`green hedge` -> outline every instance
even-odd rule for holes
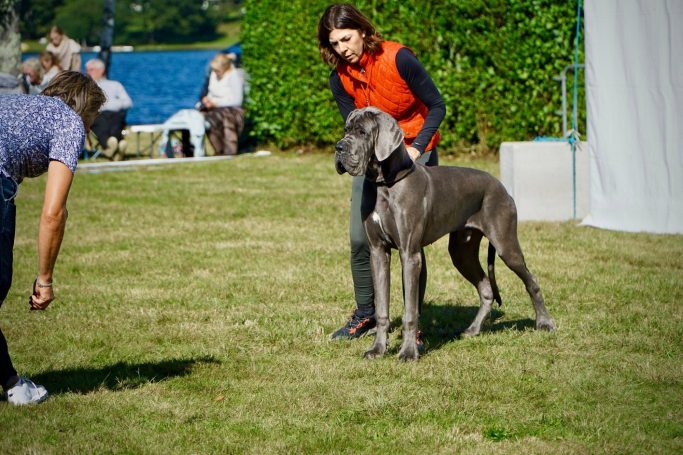
[[[497,148],[501,141],[529,140],[537,136],[561,136],[561,98],[560,83],[553,78],[573,62],[576,21],[576,0],[368,0],[355,3],[373,22],[386,39],[397,41],[413,49],[434,80],[446,102],[447,114],[442,126],[442,148],[449,150],[487,150]],[[319,58],[316,39],[317,21],[329,2],[317,0],[261,0],[247,2],[242,32],[245,65],[251,76],[249,114],[255,124],[253,132],[261,141],[272,141],[283,147],[311,144],[326,147],[338,140],[343,129],[342,120],[328,87],[329,68]],[[568,104],[571,111],[572,70],[568,72]],[[579,106],[583,106],[583,76],[581,72]],[[583,131],[584,109],[580,109],[579,131]]]

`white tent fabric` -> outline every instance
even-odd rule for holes
[[[591,198],[590,215],[583,220],[583,224],[615,230],[663,233],[683,233],[683,0],[587,0],[584,7],[586,59],[587,138],[591,162]]]

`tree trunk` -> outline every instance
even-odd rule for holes
[[[19,75],[19,65],[21,57],[21,42],[19,28],[19,20],[13,0],[0,0],[0,44],[0,71],[14,75]]]

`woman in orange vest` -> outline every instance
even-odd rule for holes
[[[429,75],[410,49],[398,43],[384,40],[372,24],[360,11],[350,4],[332,4],[326,10],[318,23],[318,37],[320,54],[324,61],[334,68],[330,76],[330,87],[344,121],[354,109],[370,106],[376,107],[388,113],[396,119],[403,131],[408,152],[414,161],[430,166],[438,165],[436,146],[440,138],[438,128],[445,115],[445,105],[439,92]],[[370,253],[366,234],[361,220],[361,203],[364,198],[373,198],[374,185],[364,185],[364,176],[353,177],[350,224],[351,266],[356,302],[356,308],[348,322],[332,334],[332,338],[358,338],[375,326],[374,309],[374,290],[370,266]],[[423,300],[427,273],[423,253],[423,268],[420,278],[420,308]]]

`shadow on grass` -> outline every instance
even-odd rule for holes
[[[467,329],[474,319],[479,309],[477,306],[463,306],[447,304],[437,304],[433,302],[424,302],[420,319],[420,326],[427,351],[437,350],[446,344],[458,340],[463,332]],[[509,330],[523,331],[534,328],[536,322],[530,318],[508,321],[497,321],[505,315],[496,304],[483,326],[480,336],[488,333]],[[395,317],[391,323],[392,329],[400,331],[402,324],[401,317]],[[394,348],[398,352],[399,346]]]
[[[211,364],[220,362],[212,357],[204,357],[196,359],[177,359],[131,364],[124,362],[118,362],[109,366],[94,368],[84,367],[50,371],[31,376],[35,382],[45,386],[52,395],[66,392],[85,394],[97,390],[105,389],[114,391],[137,388],[149,383],[158,382],[171,378],[187,376],[191,373],[194,366],[198,364]]]

